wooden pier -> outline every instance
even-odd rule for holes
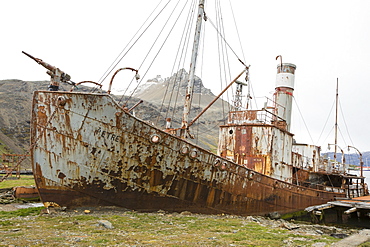
[[[353,225],[370,228],[370,195],[352,198],[339,198],[335,201],[328,202],[324,204],[308,207],[304,210],[311,213],[312,221],[316,223],[335,223]]]

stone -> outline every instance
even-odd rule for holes
[[[104,227],[108,229],[112,229],[114,228],[111,222],[110,222],[106,220],[99,220],[98,223],[99,225]]]
[[[269,214],[269,218],[274,219],[275,220],[280,219],[281,215],[280,213],[276,212],[272,212],[270,213]]]
[[[329,235],[335,238],[343,239],[349,236],[347,234],[339,233],[333,233]]]
[[[315,247],[323,247],[327,246],[327,243],[323,242],[316,242],[318,243],[314,243],[310,246]]]

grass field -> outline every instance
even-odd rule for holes
[[[339,240],[327,235],[317,234],[313,235],[284,229],[280,227],[268,227],[252,221],[245,217],[229,216],[190,215],[157,213],[140,213],[129,211],[97,213],[93,211],[87,215],[82,211],[61,212],[48,215],[39,215],[40,209],[24,209],[13,212],[0,212],[0,246],[95,246],[311,246],[316,243],[320,246],[329,246]],[[101,220],[110,222],[113,227],[108,229],[101,224]]]
[[[2,182],[0,182],[0,189],[9,188],[11,188],[17,186],[28,186],[35,185],[35,183],[33,175],[21,175],[19,180],[13,175],[12,175]]]

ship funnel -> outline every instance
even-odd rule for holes
[[[285,125],[287,131],[290,131],[291,120],[292,102],[294,88],[294,84],[296,65],[289,63],[282,63],[277,66],[277,71],[275,93],[275,113],[277,117],[277,121],[279,122],[281,127]],[[285,122],[285,124],[281,123]]]

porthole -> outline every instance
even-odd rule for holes
[[[220,165],[221,164],[221,160],[218,158],[216,158],[214,162],[214,166],[216,166],[216,167]]]
[[[191,151],[189,155],[191,158],[197,158],[198,156],[198,150],[194,149],[192,150]]]
[[[233,130],[231,128],[229,131],[230,136],[232,133],[233,135]]]
[[[187,146],[183,146],[180,151],[181,151],[182,154],[186,154],[189,153],[189,147]]]
[[[223,162],[220,168],[222,169],[220,170],[226,170],[228,166],[229,165],[225,162]]]
[[[159,143],[161,141],[161,137],[157,134],[153,134],[150,138],[150,141],[153,143]]]
[[[66,100],[64,96],[58,96],[57,99],[57,104],[60,106],[64,106],[66,104]]]

